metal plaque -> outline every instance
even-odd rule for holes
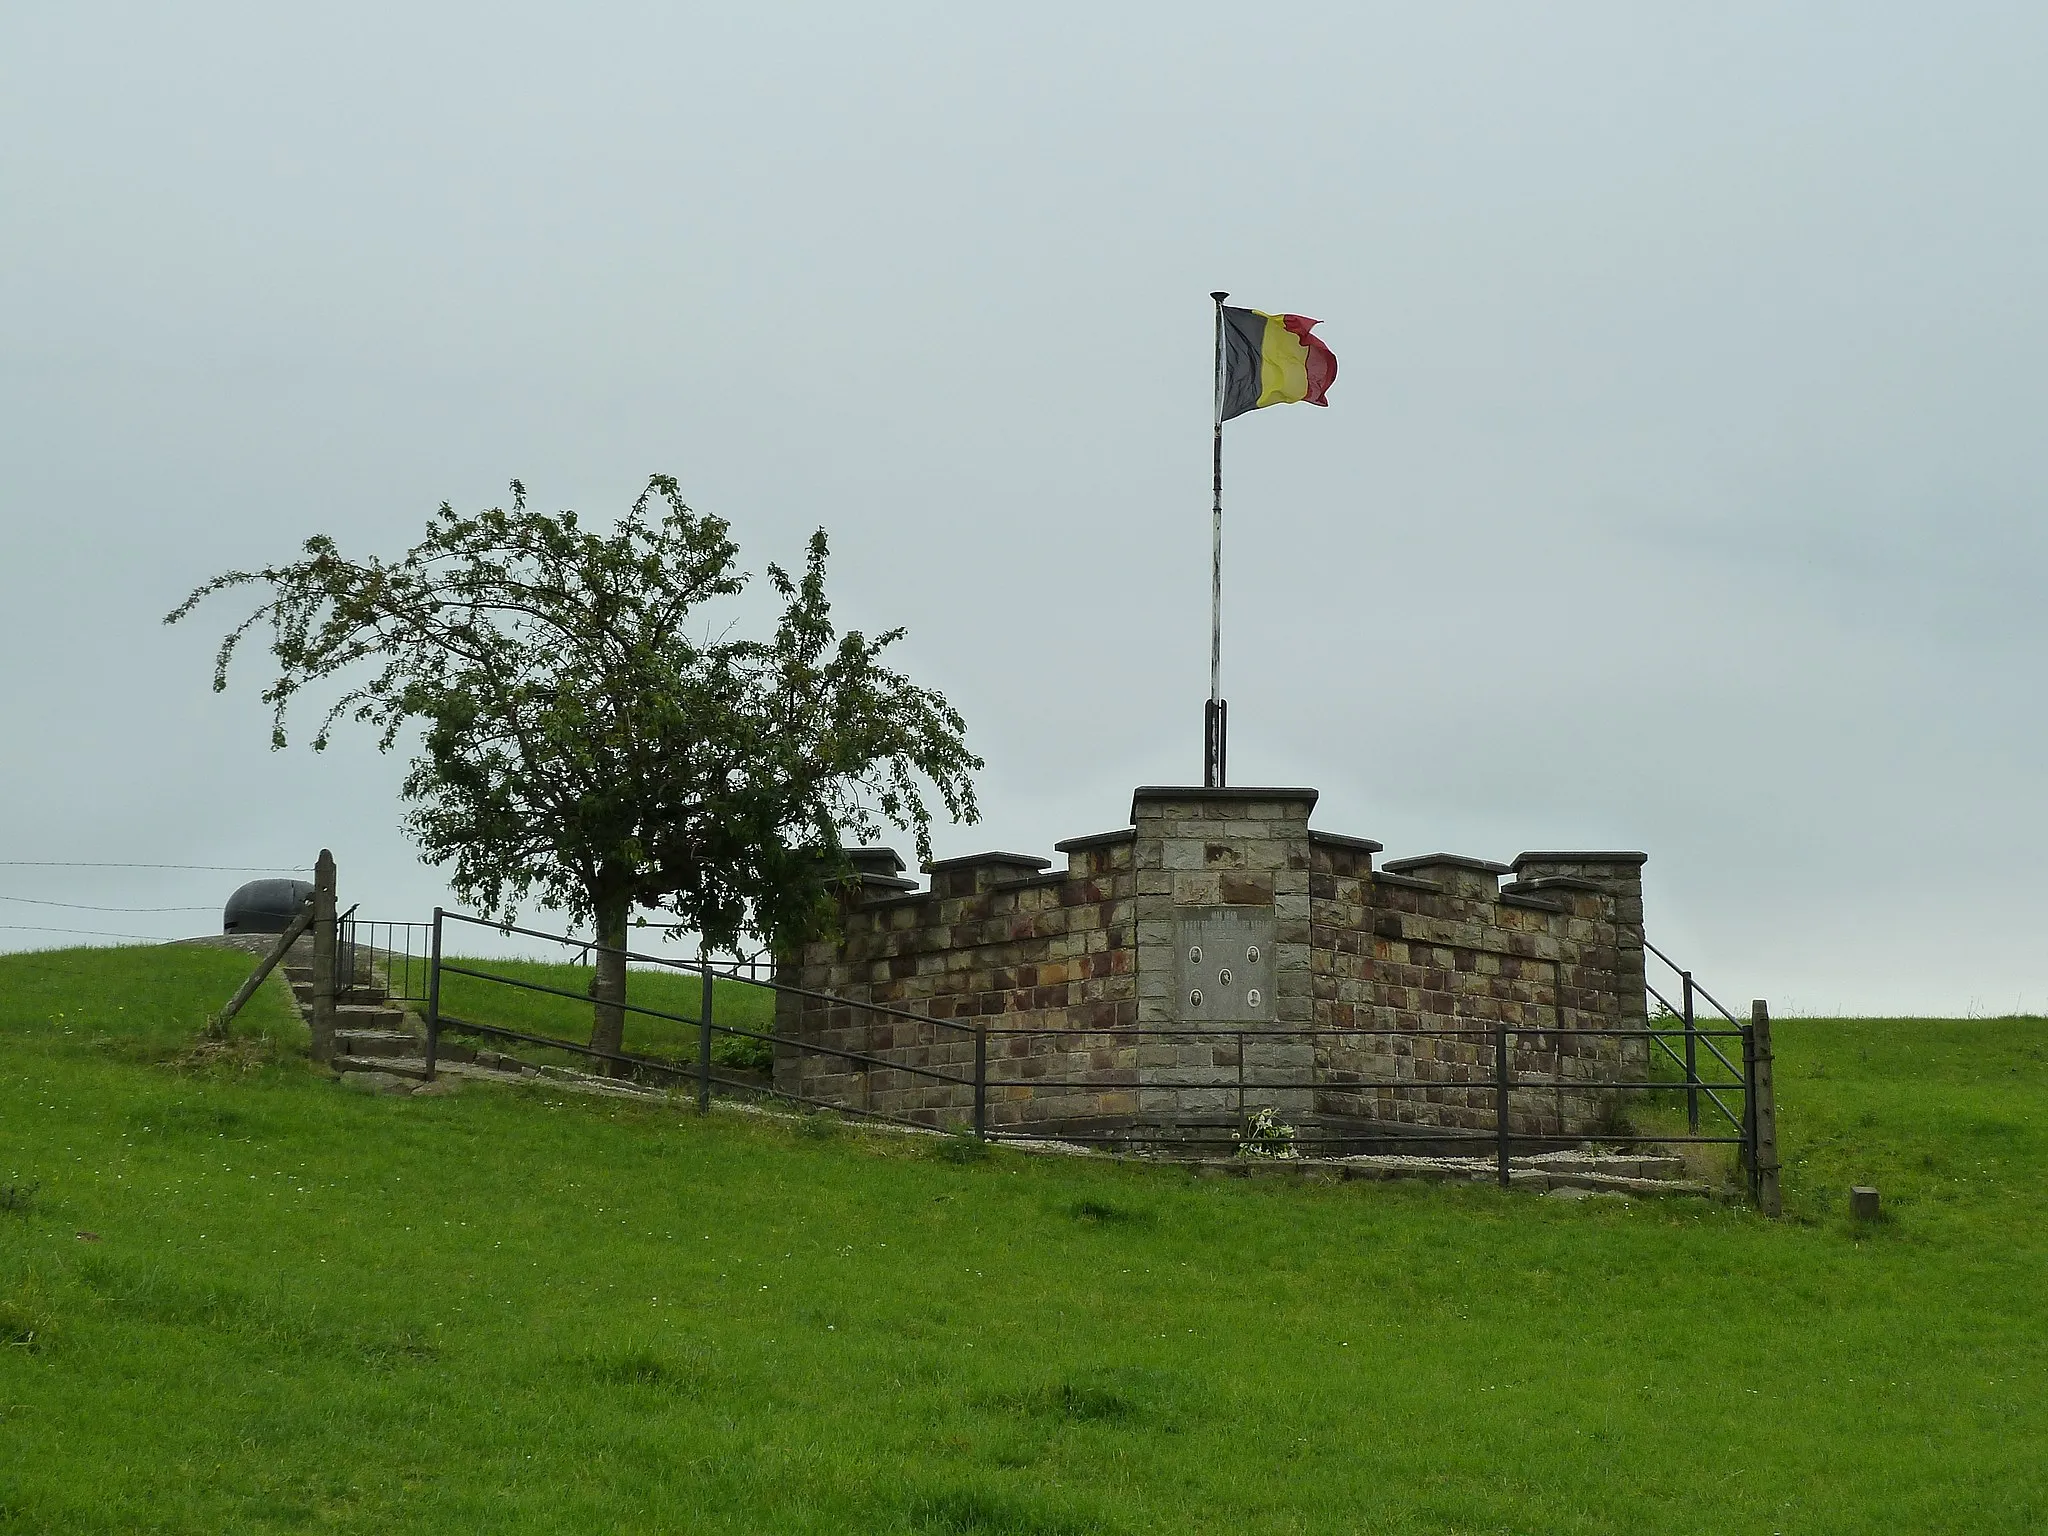
[[[1181,1022],[1255,1023],[1271,1021],[1275,1017],[1273,951],[1276,920],[1270,912],[1229,908],[1196,909],[1176,919],[1178,1017]]]

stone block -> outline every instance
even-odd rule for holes
[[[1202,895],[1183,895],[1185,888],[1177,882],[1176,899],[1186,904],[1271,905],[1274,900],[1273,878],[1270,874],[1226,871],[1209,878],[1210,883],[1202,888]],[[1299,916],[1306,917],[1306,905]]]

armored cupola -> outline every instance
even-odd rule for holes
[[[312,883],[300,880],[273,878],[248,882],[235,891],[226,904],[223,916],[223,932],[228,934],[245,933],[249,934],[282,933],[313,892]]]

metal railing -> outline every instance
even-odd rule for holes
[[[699,1111],[708,1110],[714,1087],[925,1129],[952,1127],[991,1141],[1051,1136],[1085,1144],[1237,1148],[1243,1143],[1214,1112],[1175,1113],[1174,1094],[1234,1097],[1238,1125],[1259,1101],[1290,1093],[1333,1100],[1437,1094],[1437,1119],[1452,1110],[1472,1124],[1376,1119],[1310,1108],[1294,1146],[1355,1149],[1366,1144],[1468,1143],[1491,1151],[1498,1183],[1507,1186],[1516,1152],[1589,1143],[1618,1146],[1733,1145],[1757,1191],[1760,1065],[1750,1026],[1737,1021],[1684,971],[1683,1001],[1705,997],[1727,1021],[1707,1028],[1689,1011],[1672,1010],[1673,1023],[1603,1028],[1519,1027],[1500,1022],[1376,1028],[1023,1026],[953,1020],[759,978],[760,965],[619,951],[627,962],[702,979],[694,1014],[621,1001],[622,1016],[690,1026],[695,1050],[687,1061],[601,1047],[446,1010],[444,976],[592,1005],[591,995],[444,954],[449,923],[552,943],[588,957],[602,945],[437,908],[432,924],[391,926],[425,930],[423,977],[429,1076],[437,1070],[442,1035],[459,1034],[564,1052],[643,1079],[693,1085]],[[720,1070],[713,1052],[715,1038],[754,1041],[784,1062],[820,1062],[924,1085],[943,1099],[909,1111],[802,1091],[802,1070],[758,1079]],[[724,980],[895,1032],[908,1025],[913,1038],[867,1049],[718,1021],[713,987]],[[991,1098],[1114,1091],[1145,1096],[1165,1119],[1108,1128],[1025,1121],[991,1127]],[[1567,1128],[1558,1095],[1684,1093],[1685,1133],[1618,1126]],[[1192,1041],[1210,1048],[1211,1065],[1193,1077],[1167,1075],[1134,1059],[1147,1045]],[[1118,1051],[1131,1060],[1051,1074],[1030,1075],[1030,1041],[1054,1041],[1064,1053]],[[1397,1073],[1403,1041],[1471,1044],[1470,1058]],[[1612,1041],[1611,1078],[1565,1073],[1569,1052]],[[1247,1046],[1303,1041],[1308,1055],[1278,1068],[1254,1060]],[[1334,1066],[1324,1043],[1360,1052],[1372,1041],[1388,1049]],[[1683,1074],[1676,1080],[1653,1075],[1658,1051]],[[930,1060],[940,1046],[952,1046],[957,1063]],[[1555,1129],[1541,1129],[1544,1104],[1556,1109]],[[1629,1041],[1642,1041],[1639,1066],[1628,1059]],[[391,954],[411,957],[410,938]]]
[[[776,993],[807,997],[927,1025],[964,1028],[903,1010],[846,1000],[740,974],[743,965],[714,958],[692,961],[628,950],[615,950],[628,962],[701,977],[702,987],[695,1016],[624,1001],[616,1004],[622,1014],[695,1026],[698,1032],[693,1060],[680,1062],[604,1048],[450,1014],[442,1006],[442,977],[447,974],[592,1006],[592,995],[480,968],[482,963],[447,959],[443,946],[446,923],[465,925],[576,948],[585,955],[609,948],[596,943],[437,909],[429,934],[426,1009],[426,1067],[430,1081],[438,1066],[440,1036],[444,1031],[488,1037],[563,1051],[656,1078],[695,1082],[699,1111],[708,1111],[713,1085],[906,1124],[923,1124],[910,1118],[869,1111],[720,1072],[713,1066],[713,1036],[751,1040],[775,1048],[789,1043],[775,1034],[715,1021],[715,982],[722,978]],[[812,1044],[803,1048],[814,1055],[905,1071],[937,1082],[966,1087],[974,1080],[954,1074],[896,1063],[875,1055]]]
[[[339,998],[360,990],[382,988],[390,1001],[422,1003],[426,999],[432,930],[432,923],[370,919],[357,916],[358,907],[352,907],[338,919],[335,950],[335,992]]]
[[[1020,1087],[1038,1091],[1095,1091],[1122,1086],[1146,1094],[1235,1092],[1237,1124],[1243,1123],[1253,1098],[1289,1092],[1327,1095],[1458,1094],[1469,1117],[1472,1097],[1484,1098],[1493,1123],[1486,1128],[1399,1120],[1371,1126],[1327,1124],[1342,1117],[1313,1112],[1327,1127],[1318,1134],[1295,1133],[1292,1145],[1357,1148],[1363,1143],[1394,1145],[1408,1139],[1430,1143],[1474,1142],[1492,1148],[1499,1183],[1508,1185],[1513,1149],[1595,1143],[1614,1145],[1733,1145],[1746,1163],[1753,1162],[1754,1120],[1747,1113],[1730,1110],[1720,1094],[1751,1096],[1754,1071],[1710,1083],[1694,1074],[1691,1088],[1706,1093],[1728,1123],[1726,1134],[1704,1133],[1692,1122],[1686,1134],[1601,1128],[1547,1130],[1515,1129],[1514,1096],[1664,1091],[1681,1086],[1668,1080],[1543,1075],[1515,1066],[1515,1054],[1559,1056],[1562,1042],[1645,1040],[1670,1052],[1667,1038],[1681,1032],[1653,1027],[1592,1029],[1514,1028],[1498,1021],[1488,1026],[1302,1028],[1132,1027],[1096,1032],[1117,1042],[1197,1042],[1213,1049],[1223,1041],[1234,1047],[1234,1077],[1220,1084],[1214,1075],[1178,1080],[1126,1067],[1122,1082],[1098,1074],[1078,1079],[1041,1076],[1006,1078],[981,1075],[976,1091]],[[1260,1076],[1247,1068],[1246,1044],[1329,1041],[1355,1045],[1361,1040],[1440,1042],[1466,1040],[1490,1047],[1490,1059],[1471,1064],[1481,1069],[1465,1076],[1378,1076],[1310,1062],[1304,1075]],[[1694,1028],[1691,1035],[1726,1063],[1714,1040],[1740,1040],[1745,1061],[1752,1061],[1747,1026],[1721,1030]],[[996,1027],[983,1031],[987,1040],[1074,1036],[1075,1030]],[[1133,1139],[1128,1130],[1058,1131],[1059,1139],[1111,1145]],[[1175,1135],[1176,1145],[1242,1146],[1240,1135]],[[1031,1129],[989,1133],[978,1117],[976,1130],[995,1139],[1033,1136]]]
[[[1645,950],[1676,974],[1680,983],[1681,1003],[1675,1006],[1646,977],[1644,990],[1665,1009],[1666,1015],[1680,1020],[1676,1031],[1660,1031],[1656,1043],[1682,1071],[1686,1096],[1688,1129],[1696,1134],[1700,1125],[1700,1098],[1703,1092],[1724,1115],[1728,1112],[1699,1073],[1698,1048],[1702,1042],[1724,1068],[1733,1074],[1739,1070],[1711,1043],[1714,1038],[1725,1037],[1726,1031],[1702,1032],[1698,1027],[1695,999],[1704,998],[1737,1033],[1747,1028],[1695,980],[1692,972],[1681,967],[1645,938]],[[1661,1037],[1665,1033],[1677,1033],[1683,1040],[1682,1056]]]
[[[1773,1215],[1778,1200],[1773,1065],[1769,1045],[1768,1014],[1759,1002],[1752,1022],[1741,1022],[1696,980],[1695,976],[1645,938],[1645,949],[1677,976],[1680,1001],[1675,1005],[1645,976],[1645,992],[1678,1022],[1676,1030],[1660,1031],[1659,1045],[1682,1072],[1689,1130],[1697,1132],[1701,1121],[1700,1099],[1703,1095],[1724,1118],[1737,1119],[1714,1090],[1728,1086],[1709,1082],[1700,1075],[1698,1047],[1703,1044],[1721,1068],[1738,1075],[1743,1086],[1738,1157],[1753,1199]],[[1739,1069],[1711,1042],[1732,1032],[1699,1028],[1695,999],[1703,999],[1740,1036],[1742,1064]],[[1684,1041],[1682,1055],[1660,1036],[1674,1033]]]

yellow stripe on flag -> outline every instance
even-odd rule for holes
[[[1288,330],[1283,316],[1267,315],[1261,354],[1261,390],[1257,403],[1257,407],[1303,401],[1308,393],[1307,368],[1308,352],[1301,340]]]

